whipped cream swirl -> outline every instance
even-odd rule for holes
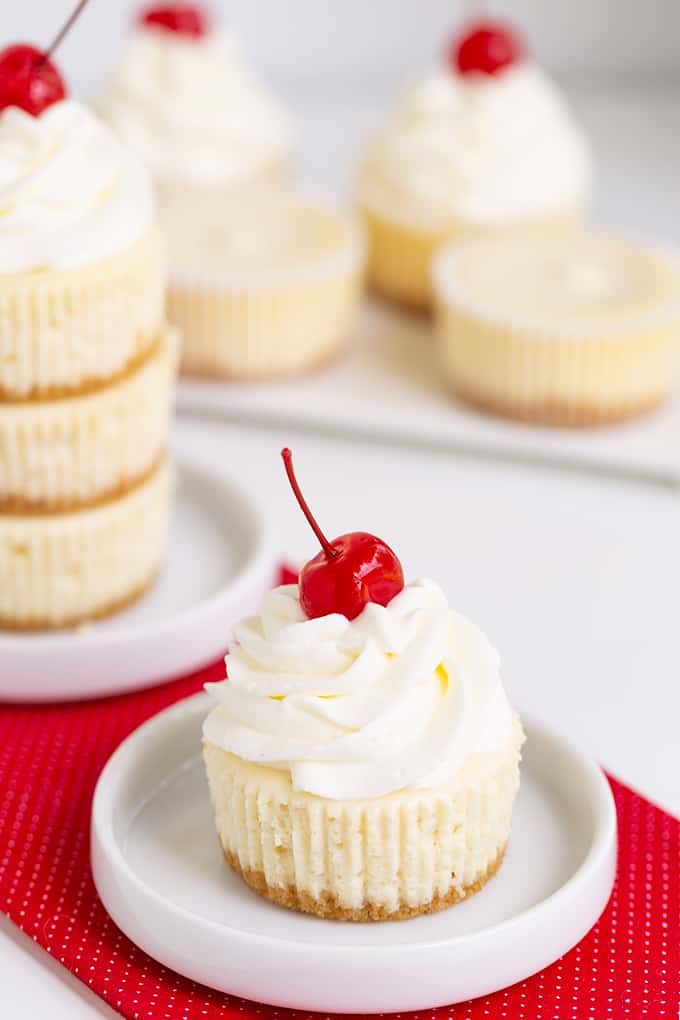
[[[504,750],[512,736],[512,714],[501,683],[498,655],[481,632],[464,618],[449,609],[443,591],[430,580],[411,583],[385,607],[370,603],[353,622],[338,613],[310,621],[301,608],[297,585],[280,586],[265,597],[260,616],[243,621],[234,632],[239,643],[227,657],[227,682],[206,685],[219,703],[204,722],[204,737],[211,743],[246,760],[289,771],[295,789],[333,799],[373,798],[401,789],[434,786],[453,778],[471,754]]]
[[[0,272],[9,273],[49,268],[60,269],[88,264],[132,247],[154,224],[153,189],[147,172],[103,123],[84,106],[69,100],[54,104],[36,118],[13,106],[0,113]]]
[[[417,221],[440,228],[446,220],[495,225],[531,217],[572,211],[584,203],[590,183],[590,160],[588,146],[557,87],[535,64],[522,64],[495,75],[457,75],[445,69],[430,72],[407,92],[392,120],[368,147],[359,182],[359,197],[368,205],[396,220]]]
[[[198,39],[183,37],[144,26],[133,31],[118,69],[99,108],[118,133],[133,148],[158,178],[201,186],[229,186],[286,158],[290,145],[289,119],[277,102],[257,82],[243,62],[238,41],[232,34],[212,34]]]

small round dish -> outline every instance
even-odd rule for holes
[[[557,736],[535,723],[528,725],[521,784],[508,854],[500,873],[475,897],[440,913],[397,922],[346,924],[289,912],[255,895],[225,865],[215,834],[200,751],[201,724],[211,702],[201,693],[157,715],[128,738],[113,755],[98,781],[92,813],[92,866],[98,894],[115,922],[135,943],[166,966],[215,989],[273,1005],[327,1012],[377,1013],[432,1008],[489,993],[523,979],[553,962],[580,940],[600,916],[613,886],[616,856],[616,817],[612,794],[600,768]]]
[[[132,607],[105,620],[66,631],[24,634],[0,633],[0,700],[19,702],[43,702],[105,696],[160,683],[202,667],[222,655],[228,646],[230,626],[256,607],[259,599],[275,577],[275,558],[266,527],[258,511],[238,486],[185,461],[177,469],[177,489],[167,558],[159,578],[149,592]]]

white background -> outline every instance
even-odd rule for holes
[[[672,78],[680,74],[680,4],[675,0],[507,0],[488,4],[451,0],[213,0],[212,9],[240,32],[256,67],[282,84],[312,78],[354,84],[363,79],[404,74],[427,64],[459,23],[464,11],[488,10],[510,17],[525,33],[538,59],[557,72],[597,79],[646,79]],[[80,23],[62,49],[61,61],[76,91],[93,91],[114,57],[124,31],[138,6],[135,0],[91,0]],[[21,38],[45,45],[71,8],[71,0],[3,0],[0,31],[6,40]]]
[[[413,575],[426,572],[441,580],[459,605],[486,626],[503,651],[509,687],[522,704],[563,727],[608,766],[676,812],[680,811],[678,728],[680,677],[674,619],[679,545],[674,531],[676,495],[596,483],[554,473],[486,465],[470,468],[446,456],[353,443],[206,425],[181,425],[177,444],[235,472],[269,508],[281,551],[301,558],[309,548],[308,537],[285,492],[275,460],[283,439],[295,446],[301,472],[329,530],[373,529],[395,543]],[[524,30],[537,57],[564,80],[593,142],[600,167],[596,214],[600,221],[680,240],[680,3],[676,0],[518,0],[490,5],[494,11],[510,15]],[[393,99],[395,82],[431,62],[463,11],[477,6],[446,0],[223,0],[214,3],[240,32],[254,65],[282,91],[298,115],[303,182],[317,189],[345,190],[359,139]],[[23,1020],[46,1014],[55,1020],[114,1016],[0,917],[0,1018]],[[93,0],[59,57],[75,95],[93,95],[106,77],[135,5],[129,0]],[[46,44],[71,6],[69,0],[1,0],[0,44],[18,39]],[[476,582],[460,589],[460,569],[475,556],[480,565]],[[580,550],[596,534],[608,554],[585,561]]]

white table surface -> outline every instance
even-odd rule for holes
[[[176,429],[176,448],[240,476],[267,509],[280,550],[295,560],[313,552],[313,543],[285,485],[277,451],[286,443],[294,447],[301,480],[327,531],[374,530],[396,546],[410,576],[433,575],[446,588],[453,603],[482,625],[501,649],[510,695],[536,715],[560,726],[615,773],[675,813],[680,815],[680,749],[676,731],[680,712],[680,676],[676,641],[680,575],[680,497],[672,489],[556,472],[542,468],[460,458],[449,452],[410,449],[346,439],[324,439],[266,428],[184,421]],[[593,136],[602,167],[597,209],[599,220],[672,239],[680,227],[678,96],[632,94],[612,100],[583,94],[577,104]],[[56,1020],[91,1020],[116,1014],[0,916],[0,1017],[23,1020],[43,1015]],[[353,136],[375,119],[378,103],[359,114],[343,109],[310,109],[305,117],[304,180],[337,195],[346,177],[346,152]]]

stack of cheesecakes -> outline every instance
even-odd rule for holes
[[[369,244],[368,278],[376,291],[404,304],[426,309],[432,308],[433,292],[430,270],[434,255],[444,243],[489,236],[505,243],[517,237],[548,237],[557,245],[582,225],[590,201],[592,163],[589,144],[559,88],[526,51],[523,42],[509,25],[486,20],[469,24],[452,41],[447,61],[430,69],[408,88],[385,124],[368,143],[363,154],[356,187],[357,203],[365,223]]]
[[[146,171],[103,123],[82,105],[63,98],[36,115],[9,104],[0,112],[0,626],[11,629],[60,628],[103,616],[129,603],[153,582],[164,555],[172,478],[165,452],[177,356],[177,340],[164,324],[164,259],[155,221],[152,188]]]
[[[98,105],[104,118],[149,168],[155,184],[160,220],[169,246],[168,318],[182,331],[182,372],[194,377],[258,380],[287,376],[321,367],[338,355],[349,336],[359,296],[363,262],[363,239],[352,218],[325,203],[294,197],[287,188],[291,174],[293,133],[288,112],[252,71],[234,31],[221,29],[201,3],[144,6],[135,20],[117,68]]]

